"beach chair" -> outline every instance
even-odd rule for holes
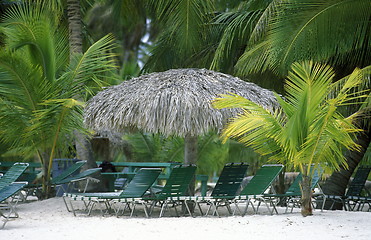
[[[85,185],[82,191],[84,194],[86,191],[90,181],[95,182],[99,182],[100,180],[91,176],[95,175],[93,174],[100,173],[102,168],[91,168],[77,174],[76,175],[65,178],[59,181],[58,181],[57,185],[60,185],[67,184],[67,186],[64,190],[63,188],[64,192],[65,192],[73,190],[79,190],[78,186],[75,184],[81,181],[86,181]]]
[[[343,196],[330,195],[326,195],[327,199],[333,202],[330,210],[337,201],[343,204],[345,210],[353,211],[355,210],[359,211],[365,204],[370,202],[371,198],[370,197],[362,196],[362,192],[363,190],[369,174],[371,170],[371,166],[359,166],[355,174],[353,179],[349,185],[345,195]]]
[[[144,205],[144,209],[148,209],[148,205],[150,204],[149,210],[150,216],[157,205],[161,207],[159,217],[162,217],[167,210],[170,210],[170,204],[174,209],[178,217],[179,215],[177,210],[177,206],[183,205],[184,201],[183,196],[186,196],[186,194],[189,189],[190,184],[192,183],[195,176],[196,166],[192,165],[180,165],[174,167],[171,172],[164,186],[160,192],[154,193],[149,196],[144,196],[141,200],[135,203]]]
[[[143,196],[155,182],[160,174],[162,169],[156,168],[141,168],[136,174],[133,178],[128,184],[125,189],[120,192],[112,192],[90,193],[82,193],[76,194],[70,193],[66,193],[62,196],[66,207],[68,211],[73,212],[74,216],[76,216],[76,212],[74,207],[72,203],[74,201],[83,201],[88,214],[89,216],[94,206],[99,205],[101,212],[103,215],[111,210],[112,203],[120,205],[115,211],[117,216],[121,205],[130,206],[130,204],[142,198]],[[133,214],[135,208],[135,204],[131,214]],[[148,217],[148,215],[145,208],[145,212]],[[107,210],[104,213],[103,209]],[[86,204],[84,203],[89,202]]]
[[[16,218],[19,216],[16,210],[16,206],[20,198],[15,197],[15,195],[23,189],[27,184],[27,182],[15,182],[1,188],[0,191],[0,215],[4,218],[4,222],[1,227],[0,229],[4,228],[6,223],[8,222],[10,218]]]
[[[213,215],[220,216],[218,210],[219,207],[226,207],[229,213],[232,214],[232,211],[230,207],[231,200],[234,199],[237,193],[240,189],[241,184],[246,174],[248,168],[248,164],[242,163],[229,163],[224,166],[222,171],[220,175],[210,196],[202,196],[186,197],[186,203],[194,202],[197,206],[202,216],[203,214],[200,204],[208,204],[209,206],[206,212],[205,216],[207,216],[212,208],[213,210],[214,208]],[[192,212],[188,211],[190,215],[194,216]]]
[[[272,199],[277,198],[284,198],[285,200],[286,208],[285,212],[287,213],[289,208],[291,208],[291,212],[292,214],[294,208],[296,207],[300,207],[301,205],[300,201],[301,197],[301,190],[300,183],[302,180],[302,175],[300,172],[299,174],[295,179],[288,189],[284,194],[265,194],[264,197]],[[322,174],[322,169],[315,169],[311,178],[311,186],[313,201],[313,205],[317,200],[319,197],[322,201],[325,197],[321,188],[319,184]],[[323,200],[321,210],[323,210],[324,205],[324,201]],[[277,203],[280,201],[271,201],[272,203],[276,202]],[[316,193],[315,194],[315,189],[317,189]]]
[[[63,180],[76,174],[79,172],[83,165],[85,165],[87,161],[85,160],[80,160],[82,161],[78,161],[71,165],[66,169],[62,171],[59,175],[55,176],[52,177],[51,181],[51,185],[55,187],[56,187],[56,195],[58,195],[59,191],[66,191],[66,187],[65,187],[62,185],[64,181]]]
[[[73,180],[73,176],[77,174],[80,170],[82,166],[86,164],[87,160],[80,160],[71,165],[66,169],[62,171],[59,175],[55,176],[52,176],[51,181],[51,186],[55,187],[56,189],[56,193],[57,197],[60,191],[64,192],[68,191],[68,185],[71,184],[69,181],[65,181],[65,179],[70,178],[72,178],[69,180]],[[39,183],[30,183],[26,188],[27,192],[27,196],[33,193],[40,193],[42,185]],[[86,179],[81,179],[84,180]]]
[[[18,163],[14,163],[0,179],[0,189],[1,189],[8,186],[9,185],[14,182],[22,175],[29,165],[28,163],[22,163],[16,162]]]
[[[51,181],[51,184],[54,185],[60,185],[63,180],[71,176],[79,171],[83,165],[85,165],[87,161],[85,160],[81,161],[78,161],[71,165],[66,169],[59,174],[60,175],[54,176],[53,177]]]
[[[256,173],[252,178],[248,184],[244,187],[240,194],[233,199],[235,207],[235,211],[238,211],[243,217],[247,212],[249,204],[253,208],[255,215],[258,211],[259,207],[261,203],[264,203],[271,215],[275,212],[278,214],[277,210],[274,204],[271,204],[271,199],[264,196],[267,192],[268,188],[274,190],[271,186],[278,176],[283,170],[284,166],[280,164],[271,164],[269,165],[263,165]],[[239,204],[246,203],[244,211],[240,211]],[[258,206],[256,209],[252,201],[258,202]],[[270,209],[269,205],[273,205],[273,210]]]

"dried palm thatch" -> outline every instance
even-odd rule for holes
[[[108,88],[100,92],[89,101],[85,109],[85,122],[87,126],[97,131],[109,129],[115,131],[121,132],[133,129],[141,129],[146,132],[160,133],[166,136],[175,135],[184,137],[188,135],[193,136],[203,135],[211,130],[220,130],[226,121],[238,113],[238,109],[226,109],[218,110],[213,108],[210,103],[214,98],[224,93],[236,93],[267,108],[272,108],[277,105],[276,100],[272,92],[256,85],[226,74],[204,69],[174,69],[163,72],[147,74]]]

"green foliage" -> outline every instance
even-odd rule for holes
[[[11,147],[8,153],[24,157],[37,156],[44,166],[46,176],[50,178],[51,163],[53,158],[63,153],[63,149],[67,149],[68,145],[72,144],[71,137],[73,130],[79,130],[84,132],[82,112],[84,103],[77,101],[75,97],[86,91],[88,97],[104,85],[104,80],[113,76],[111,72],[115,66],[113,60],[113,40],[111,36],[104,37],[88,48],[86,52],[72,57],[72,62],[68,62],[68,50],[67,31],[64,25],[59,12],[51,11],[44,4],[38,3],[13,5],[7,13],[1,28],[2,33],[6,36],[5,47],[0,53],[0,125],[5,126],[0,132],[0,140]]]
[[[147,71],[161,71],[173,68],[195,66],[195,59],[193,56],[204,50],[203,46],[207,46],[210,40],[206,38],[209,32],[207,23],[210,23],[214,9],[212,1],[198,0],[159,0],[149,0],[149,6],[153,10],[155,17],[153,23],[161,29],[160,33],[153,48],[151,50],[151,55],[143,68]]]
[[[266,24],[260,25],[260,31],[253,34],[255,37],[251,39],[244,53],[239,60],[236,66],[240,74],[245,74],[253,72],[262,72],[266,70],[270,70],[285,76],[291,64],[298,61],[307,60],[326,62],[334,66],[364,66],[369,65],[371,57],[370,52],[370,31],[371,25],[369,20],[371,16],[371,6],[368,0],[331,0],[327,1],[319,0],[302,1],[298,0],[290,0],[288,1],[272,1],[269,7],[271,11],[265,15],[261,22]]]
[[[310,175],[312,163],[316,168],[320,165],[328,171],[338,170],[340,165],[345,165],[346,161],[343,155],[343,147],[353,150],[358,148],[352,138],[354,133],[359,131],[352,123],[354,116],[344,117],[337,111],[339,107],[348,104],[356,97],[351,90],[361,83],[362,79],[356,71],[349,77],[336,96],[328,97],[334,86],[331,82],[334,75],[333,70],[327,66],[305,62],[301,64],[293,64],[292,69],[287,78],[285,89],[286,93],[285,100],[276,94],[281,107],[273,112],[262,107],[237,95],[225,95],[215,100],[214,106],[218,108],[235,107],[244,109],[243,113],[228,124],[222,135],[225,141],[228,137],[233,137],[250,147],[260,154],[265,155],[270,155],[270,159],[279,161],[300,170],[305,175]],[[358,97],[366,97],[362,95]]]
[[[249,149],[245,147],[241,144],[235,141],[231,140],[224,144],[221,141],[216,133],[212,132],[203,136],[198,137],[198,156],[197,165],[199,174],[205,174],[211,176],[215,173],[219,173],[222,169],[225,163],[230,162],[249,162],[251,169],[260,164],[261,157],[258,156]],[[184,139],[180,137],[170,137],[166,138],[158,134],[136,133],[124,135],[124,139],[130,144],[133,155],[132,161],[175,162],[183,162],[184,156]]]

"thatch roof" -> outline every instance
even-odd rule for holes
[[[224,93],[236,93],[267,108],[271,108],[277,104],[273,93],[254,84],[226,74],[204,69],[174,69],[169,71],[148,74],[126,81],[118,85],[110,87],[100,92],[89,101],[85,109],[85,122],[87,126],[97,131],[109,129],[120,132],[130,129],[141,129],[147,132],[160,133],[166,136],[173,135],[184,136],[188,134],[194,136],[201,135],[213,129],[220,130],[226,121],[238,113],[238,109],[226,109],[218,110],[213,108],[210,103],[214,98]]]

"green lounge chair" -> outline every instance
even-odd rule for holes
[[[81,201],[85,202],[88,201],[88,204],[85,205],[89,216],[95,205],[99,205],[101,210],[102,214],[104,214],[102,206],[102,202],[105,206],[106,212],[108,212],[111,208],[111,203],[119,204],[122,203],[126,206],[130,206],[130,204],[142,198],[143,196],[149,189],[154,183],[157,179],[161,172],[161,169],[155,168],[141,168],[136,174],[123,191],[119,192],[112,192],[90,193],[71,194],[67,193],[63,194],[63,199],[65,203],[67,210],[72,212],[76,217],[76,212],[73,206],[72,201]],[[120,210],[120,207],[115,210],[117,216]],[[145,209],[147,217],[148,215],[146,209]],[[131,216],[134,211],[133,207]]]
[[[252,178],[248,184],[244,187],[240,194],[234,198],[234,203],[237,211],[241,213],[242,216],[246,214],[250,203],[255,213],[257,213],[260,205],[263,201],[271,215],[274,211],[278,213],[273,203],[273,210],[271,210],[269,206],[271,204],[270,199],[264,196],[278,176],[283,170],[284,166],[280,164],[271,164],[269,165],[263,165],[256,173]],[[242,202],[246,202],[246,207],[242,213],[238,205]],[[253,200],[258,202],[258,206],[256,209],[253,204]]]
[[[312,199],[313,199],[312,204],[314,204],[320,200],[320,198],[322,203],[321,210],[322,211],[323,211],[325,200],[326,202],[326,196],[324,195],[320,185],[319,184],[320,181],[324,170],[316,168],[313,173],[311,177],[311,181]],[[286,193],[287,197],[287,207],[285,212],[287,212],[287,210],[290,206],[291,204],[291,212],[293,212],[293,208],[296,207],[300,207],[301,205],[301,190],[300,183],[302,179],[302,175],[300,173],[297,178],[295,180],[292,186],[291,186]],[[317,187],[318,191],[316,192],[315,190]]]
[[[1,189],[8,186],[9,185],[14,182],[22,175],[29,165],[28,163],[22,163],[16,162],[18,163],[14,163],[11,168],[9,168],[7,172],[0,178],[0,189]]]
[[[181,166],[177,166],[173,168],[168,179],[166,180],[166,184],[160,192],[151,197],[145,198],[146,201],[150,200],[152,201],[151,208],[151,213],[156,204],[160,204],[161,208],[159,217],[163,216],[166,210],[169,210],[169,203],[173,206],[177,216],[179,216],[177,209],[177,205],[184,202],[181,197],[186,195],[190,185],[195,176],[196,171],[197,167],[193,165],[185,165]],[[188,205],[185,206],[188,207]]]
[[[10,218],[16,218],[19,216],[16,210],[16,206],[20,198],[14,198],[14,196],[24,188],[27,184],[27,182],[15,182],[1,188],[0,191],[0,215],[4,218],[4,222],[1,227],[0,229],[3,229]]]
[[[90,181],[97,182],[101,181],[100,180],[92,177],[92,175],[100,172],[102,168],[91,168],[77,174],[76,175],[65,178],[59,181],[58,184],[59,185],[67,184],[67,188],[63,190],[66,192],[70,189],[73,189],[78,190],[78,187],[74,186],[77,182],[83,181],[86,180],[86,183],[84,188],[82,192],[85,193],[87,189],[88,185]]]
[[[355,174],[353,179],[349,185],[346,193],[344,196],[328,195],[326,195],[327,199],[331,200],[333,202],[332,206],[333,205],[337,202],[338,202],[342,203],[345,210],[353,211],[356,210],[360,210],[365,204],[370,202],[371,198],[369,197],[362,196],[362,190],[363,190],[369,174],[371,170],[371,166],[359,166]]]
[[[53,176],[51,180],[51,185],[55,187],[56,187],[56,195],[58,196],[59,191],[66,191],[66,188],[61,184],[63,184],[63,180],[74,175],[75,174],[79,172],[83,165],[85,165],[87,161],[85,160],[81,160],[83,161],[78,161],[71,165],[66,169],[56,176]]]
[[[67,191],[67,187],[62,185],[64,184],[68,184],[70,182],[63,181],[67,178],[69,178],[75,175],[76,175],[76,173],[80,171],[81,167],[86,164],[87,160],[80,160],[71,165],[66,169],[56,176],[53,176],[51,180],[51,186],[55,187],[56,189],[56,195],[58,195],[59,191]],[[41,192],[39,189],[43,186],[40,184],[29,184],[27,187],[27,191],[30,192]]]
[[[279,201],[278,198],[285,198],[286,208],[285,212],[287,213],[289,208],[291,208],[291,212],[293,212],[294,207],[300,207],[301,191],[300,183],[302,179],[302,175],[300,172],[292,184],[290,186],[284,194],[264,194],[264,197],[270,199],[271,202],[276,205]],[[313,198],[314,202],[313,203],[315,202],[317,198],[321,198],[325,197],[320,186],[319,183],[322,173],[322,168],[321,170],[315,169],[311,180],[311,188],[314,193],[316,187],[317,189],[318,187],[318,193],[314,194],[313,193]],[[323,203],[321,209],[322,211],[323,209]]]
[[[78,161],[73,164],[66,169],[58,175],[57,176],[53,176],[52,181],[51,179],[51,184],[54,185],[60,185],[62,181],[66,178],[70,177],[81,169],[82,166],[86,164],[87,161],[85,160],[83,161]]]
[[[246,174],[248,168],[248,164],[242,163],[229,163],[224,166],[222,171],[210,196],[204,196],[186,197],[186,202],[195,202],[202,216],[203,214],[200,204],[205,203],[209,205],[205,216],[207,216],[212,208],[214,208],[214,211],[212,215],[216,215],[219,216],[219,212],[216,210],[220,207],[226,207],[231,215],[232,211],[230,207],[230,203],[232,199],[234,199],[237,193]],[[194,216],[190,211],[189,212],[190,215]]]

